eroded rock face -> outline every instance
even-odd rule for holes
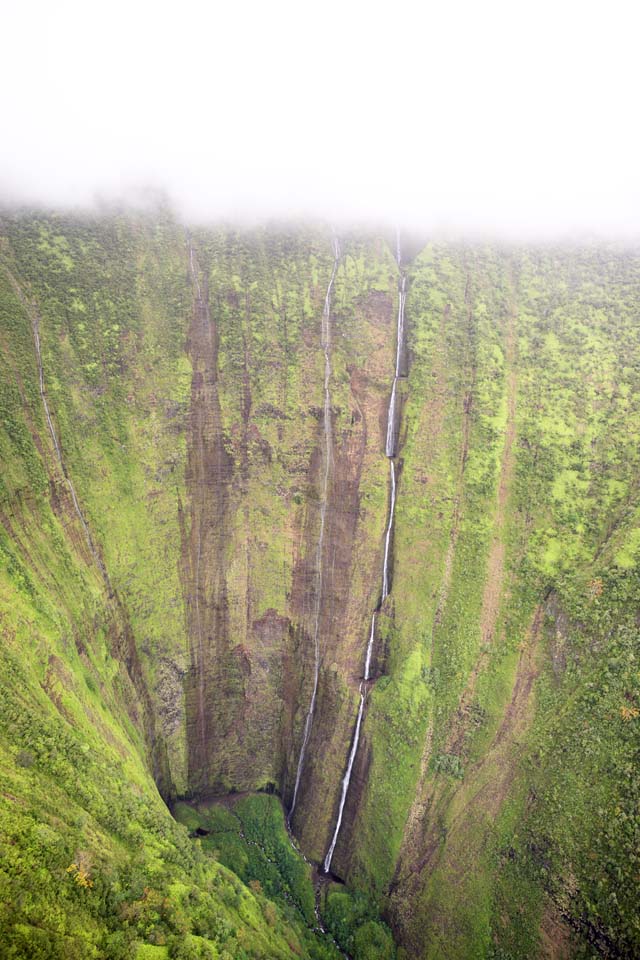
[[[195,792],[223,791],[242,781],[242,771],[229,765],[234,752],[231,741],[244,727],[243,705],[246,662],[241,643],[234,643],[230,635],[230,618],[227,573],[235,493],[236,463],[226,446],[222,426],[218,379],[218,332],[216,323],[212,321],[209,303],[209,277],[200,275],[200,268],[190,247],[190,265],[194,296],[193,316],[188,343],[193,372],[192,377],[186,480],[190,498],[190,520],[188,537],[183,544],[183,563],[191,663],[185,686],[189,788]]]
[[[379,427],[387,391],[384,377],[393,344],[388,339],[370,352],[365,369],[350,367],[346,411],[340,411],[344,426],[339,430],[340,419],[334,418],[334,459],[329,497],[324,565],[326,570],[321,601],[321,664],[317,714],[312,730],[299,807],[294,826],[315,857],[322,860],[335,819],[340,785],[358,706],[358,685],[362,676],[370,615],[377,602],[381,568],[385,499],[375,512],[362,490],[371,482],[383,485],[385,465],[383,452],[384,434]],[[293,618],[303,625],[314,585],[303,559],[294,572]],[[377,334],[390,333],[393,304],[391,295],[381,303],[378,297],[373,304],[365,299],[357,305]],[[312,556],[315,532],[310,524],[305,533],[304,557]],[[319,795],[325,798],[321,806],[315,800]]]
[[[3,379],[0,437],[7,466],[0,478],[0,523],[15,602],[6,636],[12,644],[37,606],[43,662],[38,695],[70,725],[78,692],[91,725],[123,757],[133,750],[167,798],[275,788],[290,806],[313,684],[316,617],[319,637],[318,693],[292,826],[305,853],[320,863],[330,841],[354,727],[372,612],[378,607],[390,482],[385,437],[394,357],[399,271],[386,241],[370,236],[344,236],[332,294],[329,405],[324,392],[323,305],[334,262],[329,232],[200,230],[190,237],[172,220],[89,222],[15,218],[0,248]],[[612,928],[626,945],[623,919],[635,889],[617,810],[632,818],[632,733],[638,714],[632,646],[637,633],[638,334],[637,317],[638,256],[617,250],[521,250],[428,244],[407,267],[407,336],[397,396],[397,495],[390,593],[378,613],[364,719],[332,871],[377,899],[409,956],[472,956],[496,943],[506,956],[526,925],[528,942],[548,940],[549,920],[568,916],[577,930],[587,910],[593,941]],[[44,412],[28,304],[38,310],[45,387],[54,437]],[[544,869],[535,916],[511,891]],[[326,425],[333,454],[325,483]],[[602,864],[615,863],[616,890]],[[604,815],[608,831],[593,834]]]
[[[313,284],[304,276],[300,292],[291,262],[277,262],[282,316],[287,312],[287,295],[301,315],[298,343],[267,345],[256,355],[251,322],[270,290],[255,291],[249,276],[236,289],[231,273],[209,274],[202,266],[210,255],[206,242],[189,250],[193,309],[188,345],[192,374],[186,479],[189,521],[183,524],[182,568],[191,664],[185,682],[189,789],[196,793],[221,793],[278,784],[286,806],[290,803],[313,680],[315,619],[317,614],[320,655],[318,694],[293,826],[305,849],[320,861],[330,837],[345,759],[349,748],[367,637],[367,625],[379,586],[386,489],[383,427],[394,351],[393,328],[396,282],[393,261],[387,262],[384,291],[371,289],[377,257],[367,243],[348,247],[336,271],[334,296],[330,311],[332,372],[329,380],[331,461],[326,486],[326,510],[321,557],[317,551],[324,489],[321,316],[331,250],[322,250],[324,263]],[[262,381],[271,346],[275,351],[271,370],[278,389]],[[235,258],[242,275],[243,254],[228,241],[227,255]],[[350,258],[361,262],[362,277],[348,277]],[[294,353],[300,372],[279,369],[290,364]]]
[[[205,236],[190,242],[188,255],[192,305],[188,350],[192,368],[190,417],[188,421],[185,520],[182,524],[182,569],[190,658],[185,690],[189,790],[198,794],[254,789],[277,783],[287,808],[291,803],[314,680],[316,631],[319,638],[318,686],[292,827],[308,854],[321,861],[331,838],[357,709],[371,614],[379,602],[389,480],[385,446],[389,393],[394,373],[398,270],[387,248],[378,242],[353,240],[343,246],[335,273],[328,319],[331,373],[324,403],[322,322],[327,286],[333,273],[330,244],[315,237],[283,253],[271,238],[263,248],[254,240]],[[384,661],[383,637],[373,652],[374,664]],[[309,272],[309,243],[320,268]],[[256,269],[261,257],[270,261],[267,273]],[[348,810],[345,844],[356,810]],[[325,478],[327,441],[332,454]],[[257,345],[256,328],[268,334]],[[357,806],[360,787],[348,802]]]

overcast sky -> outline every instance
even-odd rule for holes
[[[97,195],[133,196],[147,185],[166,190],[188,217],[311,215],[329,219],[362,217],[451,229],[528,232],[585,230],[640,233],[639,30],[633,2],[574,0],[387,1],[307,0],[176,2],[64,0],[17,0],[3,4],[0,61],[0,197],[5,200],[40,200],[49,203],[89,203]]]

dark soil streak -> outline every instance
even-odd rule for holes
[[[507,377],[507,420],[496,502],[494,530],[489,552],[481,612],[480,627],[482,648],[465,687],[446,742],[446,753],[458,754],[462,751],[469,724],[470,714],[478,678],[488,662],[490,646],[494,640],[504,588],[505,570],[505,517],[514,471],[514,451],[516,435],[516,410],[517,380],[515,366],[516,354],[515,309],[512,305],[508,318],[505,348]]]
[[[225,445],[218,390],[218,344],[217,329],[210,316],[208,276],[201,272],[192,249],[190,263],[194,297],[193,313],[188,346],[193,368],[189,425],[186,479],[190,502],[190,532],[182,547],[185,573],[184,594],[188,612],[191,664],[185,683],[189,777],[190,788],[198,793],[233,775],[223,749],[225,736],[241,727],[244,683],[242,665],[231,645],[229,634],[229,604],[224,562],[226,547],[230,538],[229,513],[235,464]]]
[[[360,510],[360,482],[366,446],[367,432],[366,418],[362,412],[363,407],[359,377],[354,371],[351,377],[352,396],[360,416],[347,438],[335,437],[333,477],[326,518],[323,606],[321,613],[320,636],[322,641],[320,678],[316,711],[316,720],[312,729],[307,754],[307,764],[301,783],[296,823],[303,825],[306,817],[310,816],[314,792],[323,788],[317,779],[323,775],[315,759],[323,755],[327,730],[334,730],[339,694],[325,666],[335,660],[347,628],[344,619],[353,571],[353,552]],[[354,664],[352,683],[355,695],[357,688],[358,667]],[[313,591],[314,571],[309,570],[310,587]],[[302,832],[296,830],[296,834],[303,840],[304,827]],[[306,548],[313,550],[314,540]],[[314,608],[307,600],[306,606]]]
[[[430,658],[432,659],[438,629],[442,622],[450,590],[456,549],[462,519],[465,471],[468,458],[473,402],[476,378],[476,366],[472,362],[470,382],[463,398],[461,440],[458,469],[449,540],[445,557],[443,573],[430,639]],[[420,763],[420,774],[413,801],[407,819],[401,851],[391,887],[392,892],[402,886],[406,870],[416,869],[413,863],[423,830],[423,822],[429,813],[432,801],[429,786],[429,765],[431,758],[433,735],[433,722],[429,720]],[[435,371],[438,397],[446,393],[447,374],[442,363],[438,363]],[[464,297],[467,314],[468,328],[472,326],[472,309],[470,299],[470,273],[467,272]],[[450,316],[451,305],[447,303],[443,312],[440,327],[440,341],[445,343],[446,324]],[[437,429],[442,429],[443,410],[437,409]],[[428,847],[423,856],[425,863],[433,851]]]
[[[427,879],[437,867],[446,868],[447,872],[461,881],[469,867],[468,837],[479,838],[480,850],[486,845],[490,832],[490,826],[498,815],[517,775],[520,743],[532,719],[534,704],[534,686],[539,673],[539,653],[544,615],[544,604],[539,604],[529,631],[522,644],[511,696],[493,740],[481,759],[468,768],[464,781],[451,791],[449,784],[436,780],[432,780],[426,804],[421,839],[414,849],[419,852],[405,866],[405,871],[395,884],[392,893],[394,907],[392,922],[400,941],[409,949],[410,955],[422,956],[427,947],[430,925],[439,926],[437,911],[430,917],[428,910],[420,915],[420,921],[406,910],[406,904],[417,902]],[[444,828],[444,812],[454,809],[455,813]]]

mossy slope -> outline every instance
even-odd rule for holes
[[[321,312],[332,263],[330,236],[322,230],[195,230],[188,234],[167,212],[145,217],[6,216],[0,246],[0,537],[3,650],[3,903],[10,957],[37,943],[42,956],[128,955],[135,940],[176,952],[176,937],[214,955],[282,956],[325,948],[306,939],[304,921],[267,904],[189,842],[159,798],[275,788],[289,803],[311,688],[323,425]],[[409,376],[404,380],[392,592],[378,618],[374,676],[334,869],[357,891],[347,907],[333,892],[335,930],[342,910],[375,925],[372,903],[384,909],[407,956],[520,958],[576,953],[633,956],[637,949],[637,639],[639,364],[637,309],[640,275],[638,253],[612,245],[531,249],[428,243],[408,264]],[[398,271],[386,243],[374,236],[344,236],[332,307],[331,426],[335,457],[329,485],[319,695],[294,828],[306,853],[318,860],[326,853],[351,736],[370,617],[377,602],[389,479],[382,443],[393,363]],[[62,457],[56,455],[40,395],[33,332],[38,317],[45,388]],[[206,292],[206,309],[198,310],[196,280]]]

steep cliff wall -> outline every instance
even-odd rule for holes
[[[394,367],[399,272],[387,238],[343,231],[337,264],[330,232],[318,229],[185,229],[165,213],[147,217],[5,216],[0,253],[3,358],[0,510],[6,650],[33,678],[60,722],[93,726],[96,751],[120,757],[131,783],[161,808],[151,777],[166,795],[205,797],[274,788],[290,807],[316,669],[313,637],[319,625],[318,689],[291,827],[308,857],[321,862],[332,835],[354,726],[372,610],[378,605],[389,494],[386,418]],[[521,249],[431,243],[406,247],[407,378],[401,380],[392,588],[377,617],[372,672],[356,761],[331,870],[384,909],[408,957],[558,956],[586,939],[606,955],[633,955],[633,830],[636,789],[626,773],[637,749],[636,616],[638,408],[638,254],[616,247]],[[322,311],[335,266],[330,308],[330,374],[327,384]],[[38,331],[48,423],[33,327]]]

